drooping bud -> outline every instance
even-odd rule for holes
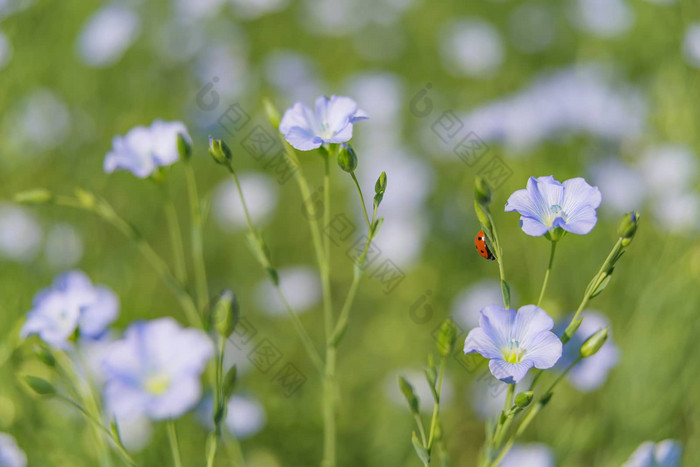
[[[184,161],[188,161],[190,159],[192,152],[192,145],[190,140],[186,135],[182,133],[177,133],[177,147],[180,158]]]
[[[484,227],[489,230],[492,228],[492,225],[489,217],[485,210],[485,208],[475,200],[474,205],[475,211],[480,224]]]
[[[387,177],[385,172],[382,172],[379,177],[376,183],[375,184],[375,193],[377,194],[381,194],[383,195],[386,189],[387,185]]]
[[[354,172],[357,166],[358,162],[356,154],[354,150],[349,144],[343,143],[338,154],[337,161],[339,167],[344,171],[350,173]]]
[[[414,414],[419,414],[419,401],[417,397],[414,392],[413,387],[409,384],[403,376],[399,376],[398,380],[400,389],[407,401],[410,409]]]
[[[602,329],[601,329],[587,339],[583,344],[581,348],[580,353],[582,358],[587,358],[597,353],[607,340],[609,331],[607,327]]]
[[[234,331],[239,319],[239,306],[235,294],[230,290],[224,290],[221,294],[214,307],[213,316],[213,321],[215,328],[221,337],[228,338]]]
[[[531,402],[533,398],[533,391],[526,391],[520,393],[516,395],[515,399],[515,403],[517,407],[523,408],[528,406]]]
[[[640,215],[637,211],[633,211],[624,215],[619,225],[618,230],[618,234],[623,240],[623,246],[627,246],[635,236],[638,225]]]
[[[474,190],[474,194],[476,202],[483,206],[488,206],[491,200],[492,196],[492,192],[488,184],[484,178],[478,175],[475,180]]]
[[[51,201],[53,197],[52,193],[47,190],[43,189],[36,189],[18,193],[14,196],[14,200],[18,203],[35,204],[42,204],[47,203]]]
[[[457,336],[457,329],[451,319],[445,319],[441,326],[437,344],[438,348],[438,351],[442,357],[446,357],[450,355],[454,349]]]
[[[263,98],[263,104],[264,110],[269,122],[276,130],[278,129],[281,121],[280,115],[277,109],[268,98]]]
[[[56,394],[55,387],[48,381],[42,378],[34,376],[28,375],[24,377],[24,380],[29,387],[35,392],[40,395],[45,396],[51,396]]]
[[[213,159],[218,163],[227,167],[231,167],[232,158],[232,154],[230,149],[225,142],[220,139],[209,136],[209,152]]]

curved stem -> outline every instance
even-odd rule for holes
[[[141,235],[134,226],[119,216],[105,200],[99,200],[98,204],[90,206],[73,198],[58,195],[53,202],[57,205],[81,209],[96,215],[113,226],[135,244],[143,256],[148,261],[178,300],[191,326],[202,327],[202,321],[194,301],[183,285],[173,274],[167,264]]]
[[[433,414],[432,414],[428,440],[426,447],[429,453],[430,452],[433,444],[435,433],[436,427],[438,422],[439,414],[439,402],[443,380],[446,359],[442,356],[439,368],[438,385],[437,387],[438,401],[434,401]]]
[[[367,226],[368,230],[371,229],[371,225],[368,214],[363,194],[361,188],[354,172],[351,172],[350,174],[353,180],[360,198],[361,203],[364,216]]]
[[[551,271],[555,254],[556,247],[557,243],[556,241],[551,241],[551,247],[549,261],[548,266],[546,270],[542,286],[539,297],[537,302],[537,306],[539,307],[544,297]]]
[[[182,467],[182,463],[178,440],[175,425],[173,420],[169,420],[166,424],[170,448],[173,459],[173,463],[175,467]]]
[[[190,207],[191,229],[191,244],[193,264],[194,265],[195,287],[197,292],[198,306],[199,312],[204,312],[209,300],[206,270],[203,247],[203,222],[200,203],[194,170],[189,160],[185,165],[188,193]]]
[[[182,283],[185,283],[187,279],[186,266],[182,236],[176,210],[174,205],[171,200],[167,199],[165,207],[166,218],[171,241],[174,261],[174,269],[176,278]]]

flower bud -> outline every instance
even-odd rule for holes
[[[36,356],[41,362],[50,367],[55,367],[56,361],[54,356],[51,351],[46,348],[42,346],[36,345],[33,349]]]
[[[482,205],[486,206],[490,203],[492,196],[492,192],[488,184],[483,177],[477,176],[475,180],[474,190],[474,194],[476,202]]]
[[[213,318],[215,328],[221,337],[228,338],[233,332],[239,319],[239,306],[235,294],[230,290],[224,290],[221,294],[214,307]]]
[[[527,392],[522,392],[516,395],[515,399],[515,403],[517,407],[522,408],[527,407],[531,402],[533,398],[533,391],[525,391]]]
[[[413,387],[409,384],[403,376],[399,376],[398,380],[400,389],[406,399],[411,410],[415,414],[419,414],[419,402],[417,397],[414,392]]]
[[[229,147],[220,139],[209,136],[209,152],[215,161],[220,164],[230,168],[232,159],[232,154]]]
[[[51,396],[56,394],[55,387],[48,381],[44,379],[34,376],[28,375],[24,377],[24,380],[29,387],[35,392],[39,395],[46,396]]]
[[[608,337],[608,327],[601,329],[587,339],[583,344],[580,351],[581,358],[587,358],[593,355],[599,351],[606,341]]]
[[[190,159],[192,152],[192,147],[191,142],[187,136],[182,133],[177,133],[177,147],[179,155],[182,160],[187,161]]]
[[[443,321],[438,338],[438,351],[442,357],[446,357],[450,355],[454,349],[454,345],[457,337],[457,329],[451,319],[447,319]]]
[[[636,232],[640,216],[638,212],[633,211],[624,215],[619,225],[618,230],[618,235],[622,238],[631,240],[634,236]]]
[[[339,167],[344,171],[350,173],[354,172],[357,166],[358,162],[357,157],[355,152],[351,146],[345,143],[343,143],[338,154],[337,161]]]
[[[479,223],[484,227],[489,230],[491,230],[492,226],[490,219],[486,211],[484,206],[480,204],[475,199],[474,206],[475,210]]]
[[[278,129],[281,121],[280,115],[276,107],[272,103],[269,99],[263,97],[263,105],[265,113],[271,125],[276,129]]]
[[[387,177],[385,172],[382,172],[377,181],[375,184],[375,193],[377,194],[381,194],[383,195],[386,189],[387,185]]]
[[[90,209],[96,206],[97,200],[93,194],[87,191],[80,188],[76,188],[74,192],[76,197],[81,205],[86,208]]]
[[[19,203],[36,204],[42,204],[47,203],[51,201],[53,197],[52,193],[47,190],[43,189],[36,189],[18,193],[14,196],[14,200]]]
[[[228,371],[225,376],[223,382],[224,398],[227,400],[232,394],[235,387],[235,384],[237,380],[237,368],[234,364]]]

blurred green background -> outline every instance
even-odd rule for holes
[[[644,216],[638,235],[618,267],[609,288],[588,306],[608,316],[622,358],[599,390],[583,393],[565,383],[524,437],[551,446],[558,466],[620,465],[642,441],[672,438],[684,443],[684,465],[699,465],[700,352],[698,346],[700,298],[700,203],[697,191],[700,42],[694,21],[700,21],[700,4],[691,0],[602,2],[369,0],[321,1],[250,0],[77,2],[0,0],[0,243],[0,431],[12,433],[35,466],[87,466],[96,464],[85,422],[60,405],[35,399],[14,375],[41,371],[26,348],[15,350],[17,327],[31,306],[32,296],[65,269],[78,268],[115,291],[122,302],[118,330],[135,320],[171,315],[185,322],[176,302],[134,247],[110,226],[84,213],[56,207],[23,208],[10,217],[13,193],[39,187],[69,195],[77,185],[106,197],[166,258],[171,255],[158,187],[124,172],[106,175],[101,164],[113,137],[158,118],[184,121],[194,138],[197,181],[209,210],[205,230],[205,250],[212,297],[225,287],[236,290],[245,318],[309,379],[289,398],[271,378],[248,364],[238,390],[257,399],[266,413],[265,428],[242,442],[251,466],[317,466],[321,455],[320,383],[286,317],[270,315],[257,287],[266,278],[247,248],[244,230],[216,217],[228,207],[216,190],[227,174],[206,155],[206,137],[210,132],[230,141],[238,171],[266,174],[273,200],[263,226],[275,263],[281,266],[315,265],[300,196],[293,180],[278,184],[275,173],[248,155],[240,144],[245,134],[228,135],[216,122],[229,105],[238,103],[271,134],[259,102],[266,95],[281,109],[322,94],[348,94],[370,113],[371,119],[354,126],[361,178],[366,193],[382,169],[390,181],[381,214],[388,220],[377,244],[406,277],[388,294],[380,281],[366,276],[355,305],[348,333],[339,350],[339,464],[345,466],[418,466],[410,441],[413,421],[404,405],[391,399],[397,372],[419,371],[434,348],[432,333],[444,317],[455,314],[457,294],[475,283],[498,276],[497,266],[478,257],[472,244],[478,225],[471,206],[473,177],[496,155],[513,173],[494,193],[494,211],[504,249],[506,273],[520,305],[535,302],[547,260],[548,243],[521,233],[516,216],[499,210],[511,192],[524,187],[528,176],[554,174],[559,181],[582,175],[602,188],[603,200],[596,229],[588,236],[567,236],[560,245],[544,308],[558,320],[576,309],[585,287],[614,244],[617,221],[625,209],[637,208]],[[447,364],[451,390],[442,414],[452,465],[472,466],[483,441],[483,424],[471,395],[477,376],[452,360]],[[488,153],[473,167],[462,162],[430,128],[449,109],[488,144]],[[205,432],[193,414],[178,422],[186,465],[202,465]],[[333,248],[333,291],[338,309],[351,280],[350,239]],[[350,177],[335,169],[332,212],[361,221]],[[140,465],[166,465],[169,455],[164,427],[155,425],[150,443],[134,456]],[[176,165],[167,177],[185,227],[188,210],[182,167]],[[320,304],[315,300],[301,318],[319,344],[323,338]],[[429,82],[433,112],[422,119],[412,112],[411,100]],[[198,92],[216,77],[217,106],[207,111],[198,104]],[[302,159],[313,186],[320,186],[321,160],[311,152]],[[410,319],[415,306],[429,306],[425,324]],[[89,31],[89,22],[106,9],[106,20]],[[231,453],[224,448],[217,465],[229,465]],[[579,69],[589,70],[580,81],[565,74]]]

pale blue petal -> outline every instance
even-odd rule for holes
[[[540,208],[535,204],[535,200],[527,189],[520,189],[511,194],[506,203],[505,208],[505,212],[510,212],[515,211],[524,216],[535,217],[539,217]]]
[[[654,456],[654,451],[655,443],[648,441],[641,444],[632,454],[628,460],[624,463],[622,467],[656,467]]]
[[[551,206],[562,206],[564,199],[564,188],[561,183],[557,181],[551,176],[537,178],[537,188],[541,196],[543,203],[542,207],[544,212],[551,213]]]
[[[520,220],[520,226],[524,232],[528,235],[533,236],[541,236],[545,234],[549,229],[549,227],[545,225],[538,219],[522,216]]]
[[[519,383],[526,375],[529,370],[532,366],[532,362],[525,360],[519,363],[514,364],[508,363],[501,359],[493,359],[489,361],[489,368],[492,374],[501,381],[511,384]]]
[[[562,228],[569,232],[581,235],[588,234],[595,226],[597,222],[597,218],[595,209],[589,205],[579,206],[577,210],[569,214],[566,222],[562,224]]]
[[[315,135],[311,130],[298,127],[292,127],[283,137],[295,148],[302,151],[307,151],[318,148],[323,144],[323,140]]]
[[[333,134],[337,134],[345,130],[348,125],[351,125],[351,120],[356,113],[358,108],[355,101],[348,97],[332,95],[326,106],[326,115],[318,115],[319,120],[327,123],[330,130]],[[348,140],[338,141],[341,142]]]
[[[558,337],[553,333],[549,331],[543,331],[533,337],[525,348],[526,353],[523,361],[530,361],[532,365],[539,369],[547,369],[553,367],[562,355],[562,343]]]
[[[297,127],[308,130],[313,131],[315,123],[314,124],[313,112],[304,104],[300,102],[294,104],[294,106],[285,112],[279,126],[279,132],[286,135],[292,128]]]
[[[195,407],[201,396],[201,384],[198,377],[185,377],[171,383],[169,390],[161,395],[151,399],[147,408],[148,415],[152,418],[157,420],[178,418],[191,409]]]
[[[563,182],[564,192],[564,197],[562,206],[567,213],[575,211],[579,206],[586,205],[596,208],[601,204],[602,197],[598,188],[590,185],[582,177],[577,177]]]
[[[331,143],[341,143],[349,141],[352,137],[353,133],[353,124],[349,124],[344,127],[344,129],[336,134],[332,137],[324,141]]]
[[[488,359],[498,358],[502,357],[501,350],[491,337],[480,326],[471,330],[467,336],[464,346],[464,354],[473,353],[478,353]]]
[[[542,332],[551,330],[554,326],[554,321],[544,310],[534,305],[526,305],[519,308],[514,320],[513,331],[513,336],[524,348],[528,348],[529,344],[536,336]]]
[[[659,467],[678,467],[681,465],[682,445],[678,441],[667,439],[656,444],[655,451],[655,458],[656,462]]]
[[[491,305],[481,310],[480,319],[480,326],[491,339],[499,348],[505,346],[510,342],[511,336],[512,325],[515,318],[516,311],[512,309],[507,310],[499,306]]]
[[[115,293],[106,287],[99,286],[95,288],[95,302],[82,307],[79,321],[80,333],[83,335],[94,338],[99,337],[118,316],[119,308],[119,301]]]

